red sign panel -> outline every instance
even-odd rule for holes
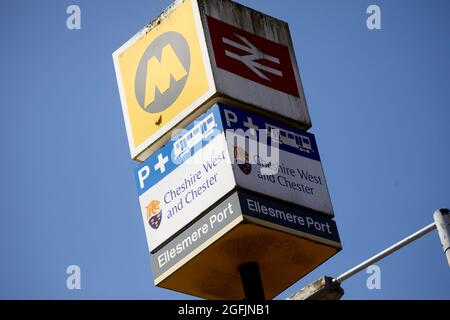
[[[217,66],[232,73],[294,96],[298,97],[299,93],[290,56],[288,47],[248,32],[233,26],[211,17],[207,16],[208,25]]]

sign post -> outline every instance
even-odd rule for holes
[[[311,124],[287,23],[228,0],[176,0],[170,7],[114,52],[113,57],[131,156],[135,160],[142,161],[168,141],[172,129],[185,126],[216,102],[232,100],[253,109],[271,113],[275,116],[292,120],[300,129],[308,129]]]
[[[153,252],[218,201],[237,188],[245,189],[315,211],[332,218],[334,214],[314,135],[285,125],[264,117],[223,104],[216,104],[190,124],[163,147],[158,150],[135,169],[135,175],[142,215],[150,252]],[[261,137],[256,135],[248,136],[249,132],[241,130],[246,126],[275,129],[280,132],[279,137],[269,136],[267,141],[260,141]],[[249,206],[250,217],[263,213],[267,209],[258,202],[251,202]],[[256,145],[257,149],[246,151],[246,141]],[[273,148],[270,156],[262,150],[274,145],[279,148]],[[244,163],[240,162],[243,153]],[[328,225],[318,226],[327,229]],[[312,222],[307,219],[306,224]]]
[[[208,299],[245,299],[252,301],[271,299],[342,249],[327,185],[314,134],[304,131],[312,127],[287,23],[228,0],[176,0],[165,11],[114,52],[113,57],[131,157],[139,162],[134,173],[141,211],[153,271],[154,285]]]

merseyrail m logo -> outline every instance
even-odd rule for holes
[[[214,94],[214,86],[208,54],[201,23],[197,1],[189,0],[177,1],[178,5],[166,12],[159,22],[144,28],[117,50],[113,55],[130,149],[132,158],[142,160],[149,156],[144,151],[201,105]]]
[[[178,97],[185,86],[190,67],[190,54],[189,45],[182,35],[176,32],[167,32],[158,37],[147,47],[139,63],[135,79],[135,90],[136,98],[139,104],[146,112],[155,113],[161,112],[171,105]]]

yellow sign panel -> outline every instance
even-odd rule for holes
[[[145,29],[129,41],[114,54],[114,59],[129,141],[132,157],[135,158],[160,137],[167,132],[198,105],[210,91],[206,67],[209,63],[206,53],[206,48],[201,47],[200,37],[203,37],[197,10],[192,6],[197,5],[196,1],[188,0],[181,3],[149,31]]]

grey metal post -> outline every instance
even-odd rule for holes
[[[450,214],[449,209],[439,209],[434,212],[433,216],[443,249],[446,256],[450,267]]]
[[[395,244],[379,253],[371,258],[361,263],[342,274],[334,279],[332,280],[335,282],[340,283],[344,281],[355,274],[369,266],[398,250],[421,237],[430,232],[436,228],[436,223],[431,223],[431,224],[418,231]]]
[[[343,291],[339,284],[367,267],[389,255],[432,231],[437,228],[442,246],[450,267],[450,213],[449,209],[439,209],[434,212],[433,216],[435,222],[430,224],[418,231],[400,241],[367,260],[359,264],[330,281],[338,286],[334,288],[330,287],[326,280],[332,279],[328,277],[323,277],[317,281],[313,282],[295,294],[288,298],[288,300],[321,299],[328,299],[333,300],[338,299],[343,295]]]

